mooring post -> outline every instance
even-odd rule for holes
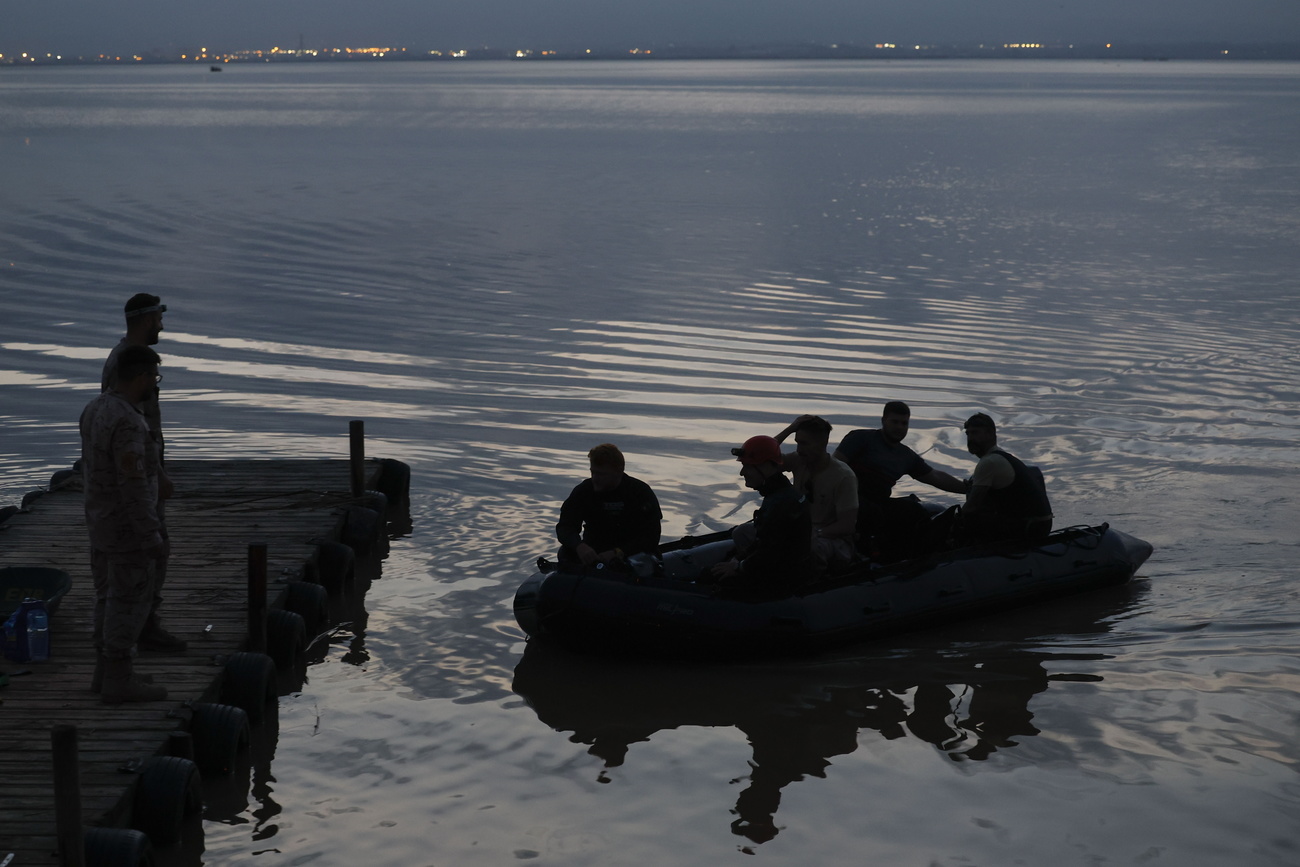
[[[266,647],[267,554],[267,543],[250,543],[248,549],[248,642],[249,650],[256,653],[265,653]]]
[[[359,498],[365,493],[365,482],[364,465],[365,459],[364,420],[352,420],[349,424],[351,487],[352,498]]]
[[[61,867],[85,867],[85,858],[81,811],[81,796],[79,775],[78,734],[76,726],[71,724],[55,724],[51,730],[55,803],[56,837]]]

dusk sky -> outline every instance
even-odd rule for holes
[[[397,45],[415,48],[494,47],[574,48],[660,43],[698,45],[815,42],[824,43],[1022,41],[1046,42],[1149,41],[1300,42],[1300,0],[0,0],[0,54],[21,50],[75,54],[193,48],[296,47],[300,36],[307,47]]]

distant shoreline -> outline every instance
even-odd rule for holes
[[[984,44],[941,44],[925,45],[883,43],[870,45],[818,44],[731,46],[662,46],[586,49],[510,48],[415,49],[407,47],[285,48],[183,51],[152,50],[148,53],[80,55],[75,56],[52,53],[0,53],[0,68],[42,66],[179,64],[218,66],[269,63],[404,62],[451,62],[467,60],[562,61],[744,60],[896,60],[1047,59],[1153,61],[1184,60],[1300,60],[1300,43],[1236,43]]]

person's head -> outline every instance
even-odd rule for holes
[[[622,480],[625,468],[625,460],[621,451],[613,444],[605,443],[592,448],[588,454],[590,465],[590,477],[596,490],[603,492],[613,490]]]
[[[147,346],[129,346],[119,354],[114,390],[136,404],[153,390],[157,381],[160,358],[156,352]]]
[[[968,452],[981,457],[997,445],[996,425],[990,416],[982,412],[977,412],[966,420],[963,426],[966,434]]]
[[[163,329],[163,314],[167,309],[158,296],[146,293],[137,293],[126,302],[124,309],[128,334],[132,338],[132,342],[144,345],[155,345],[158,341],[160,333]]]
[[[740,473],[748,487],[757,489],[773,475],[782,471],[783,461],[780,445],[773,437],[760,435],[749,438],[742,446],[731,450],[741,465]]]
[[[832,427],[830,423],[817,416],[809,416],[799,423],[795,430],[796,452],[803,463],[810,467],[819,467],[828,456],[827,447]]]
[[[904,401],[894,400],[887,402],[884,406],[881,419],[881,430],[885,437],[894,442],[901,442],[908,433],[910,421],[910,408]]]

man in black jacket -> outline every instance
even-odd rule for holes
[[[713,575],[726,587],[773,591],[794,590],[808,578],[811,541],[811,519],[806,497],[794,487],[784,473],[780,444],[771,436],[754,436],[740,448],[731,450],[741,464],[741,474],[747,486],[759,492],[764,498],[751,523],[738,527],[734,534],[737,548],[734,558],[714,566]]]
[[[559,557],[562,563],[578,563],[586,567],[616,562],[641,552],[657,555],[661,530],[662,514],[657,498],[648,484],[625,474],[625,458],[616,446],[606,443],[589,450],[590,477],[575,487],[562,505],[556,534],[561,546]]]

